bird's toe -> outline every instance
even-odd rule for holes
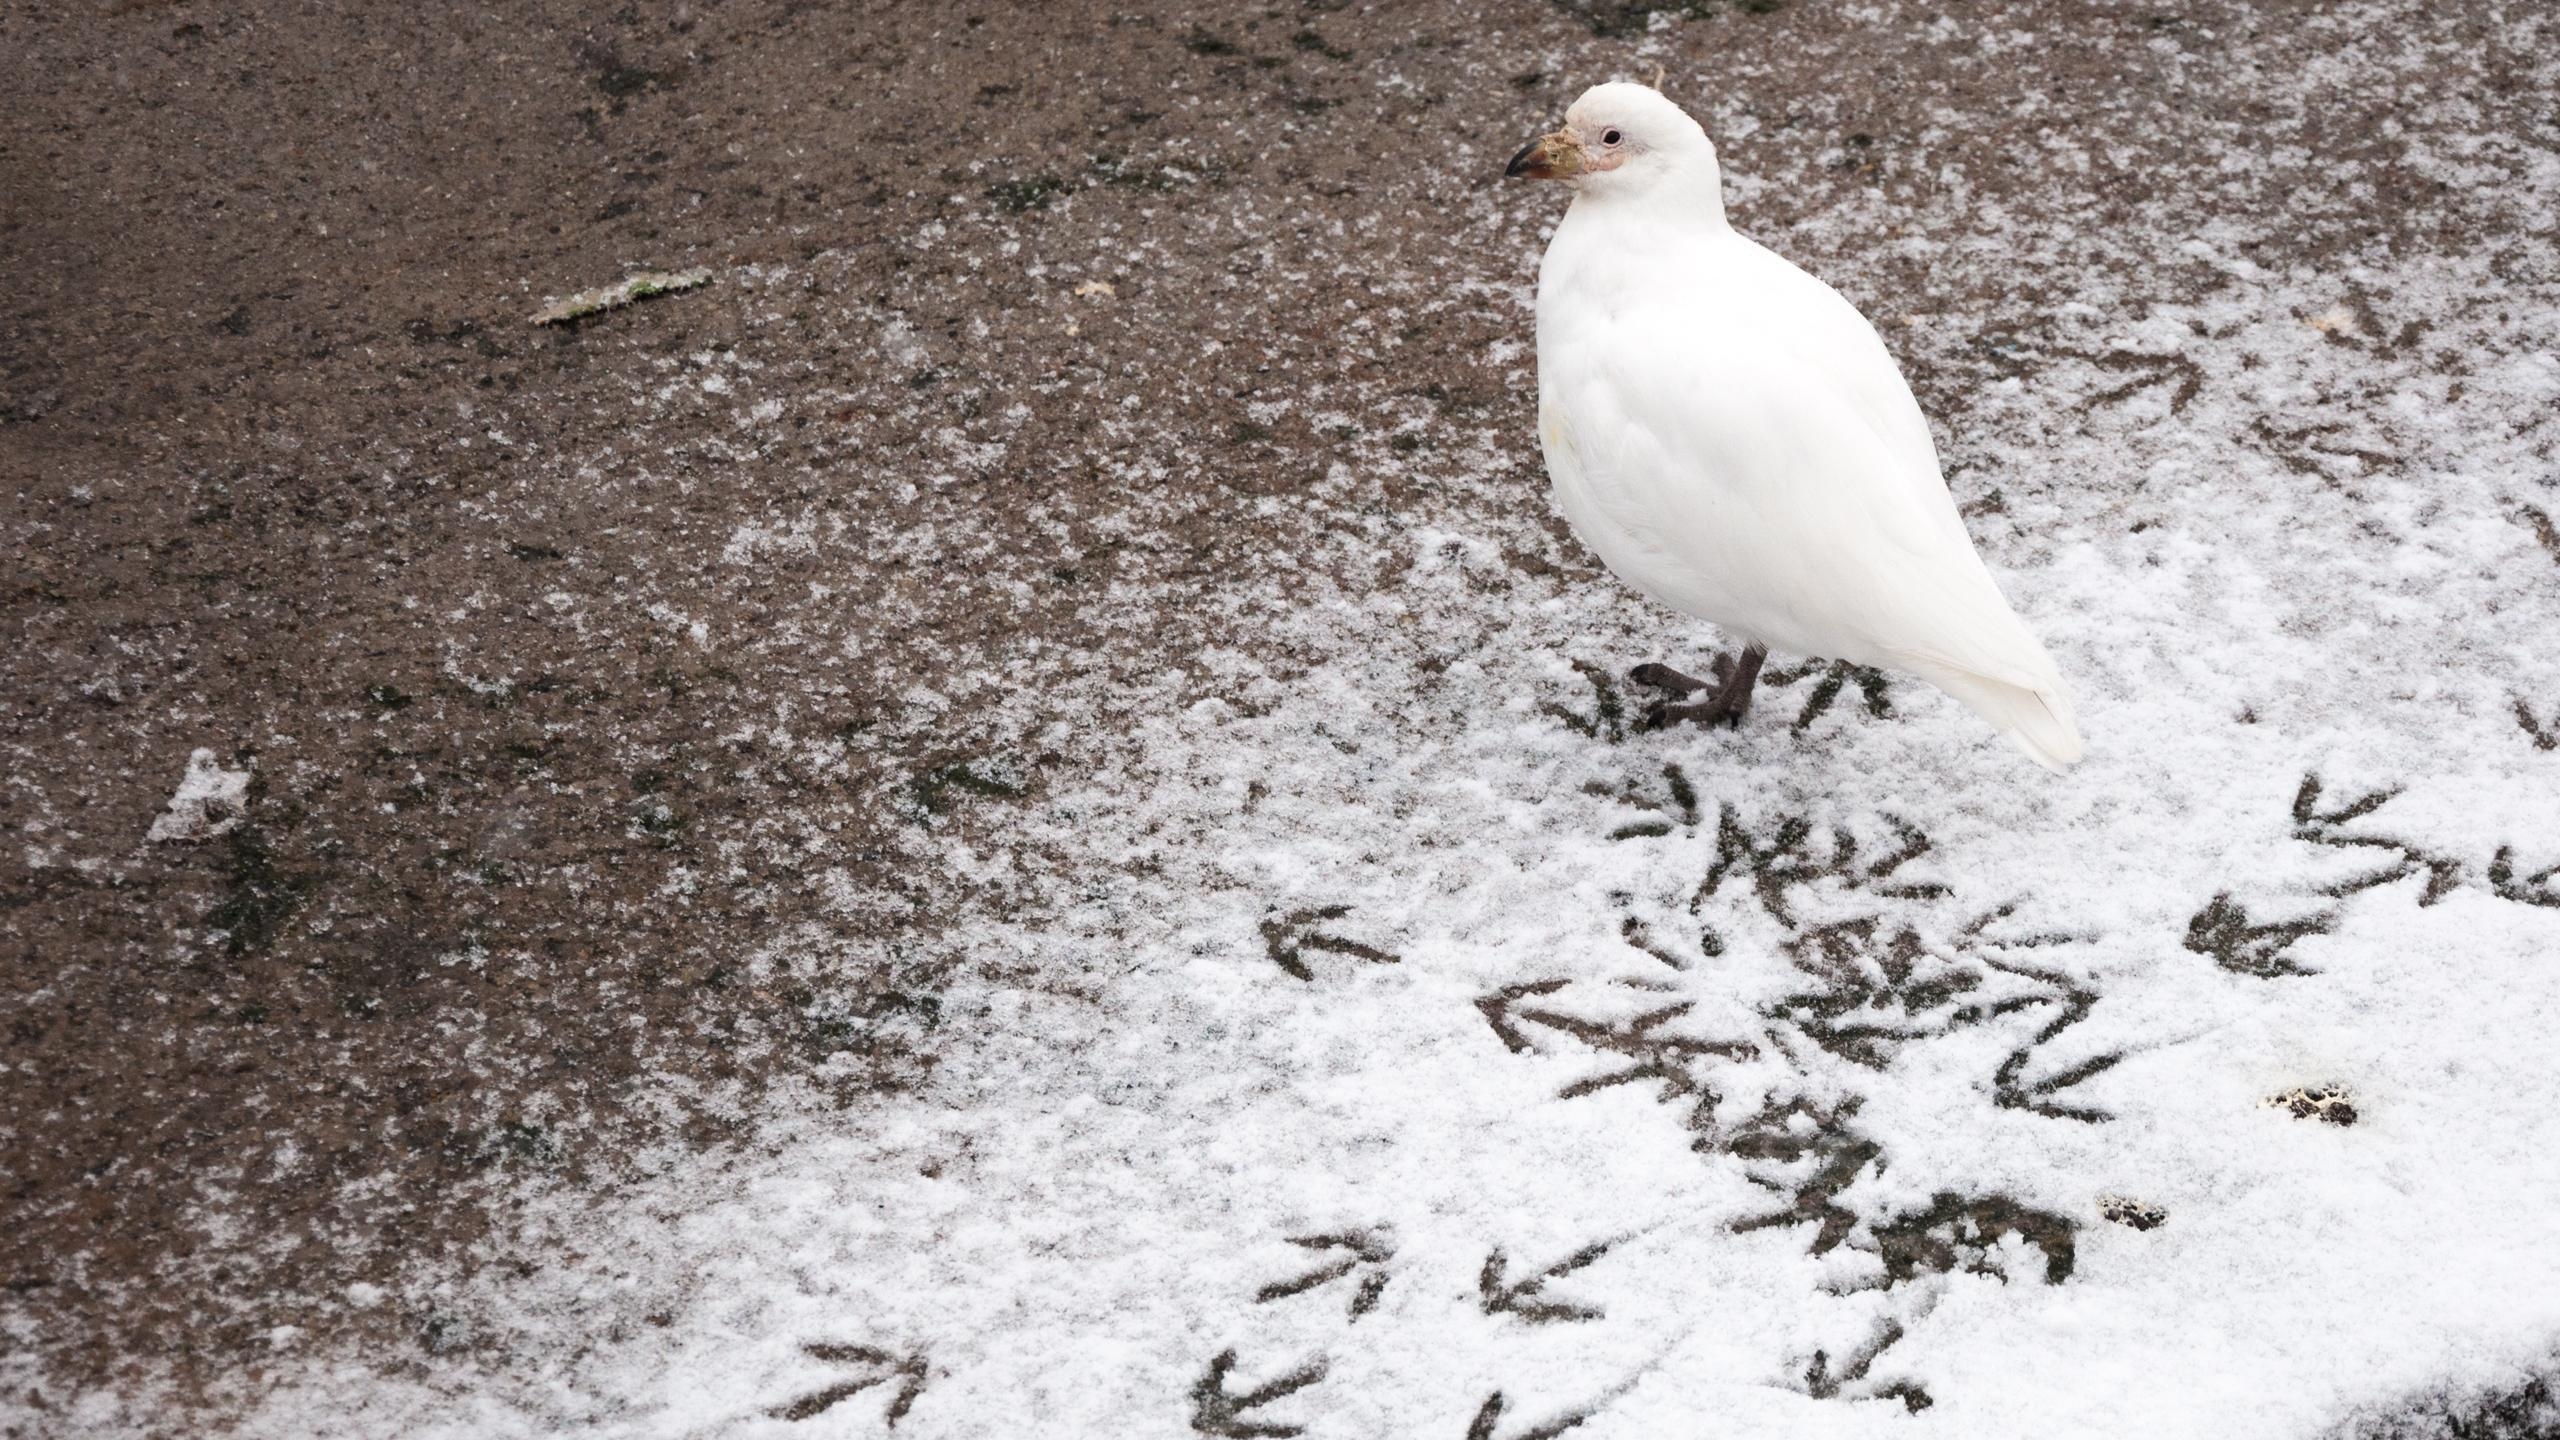
[[[1683,704],[1664,697],[1649,702],[1637,713],[1636,728],[1642,731],[1662,730],[1681,723],[1695,724],[1705,728],[1736,728],[1741,723],[1746,707],[1715,698]]]
[[[1629,672],[1629,680],[1638,685],[1683,695],[1706,687],[1701,681],[1672,669],[1664,664],[1650,662],[1634,666]]]

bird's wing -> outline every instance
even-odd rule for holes
[[[1670,557],[1708,600],[1691,608],[1788,646],[1822,653],[1954,669],[2033,689],[2060,688],[2050,660],[2010,610],[1978,557],[1940,477],[1926,424],[1890,356],[1856,309],[1818,281],[1764,251],[1662,304],[1626,309],[1563,341],[1549,388],[1568,429],[1584,505],[1631,552]]]
[[[1886,471],[1875,478],[1896,481],[1910,507],[1905,518],[1923,521],[1971,553],[1973,544],[1943,479],[1931,431],[1903,373],[1864,314],[1828,284],[1754,242],[1739,240],[1738,287],[1742,292],[1735,312],[1756,352],[1780,352],[1798,379],[1816,383],[1877,442]]]

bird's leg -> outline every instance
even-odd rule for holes
[[[1745,649],[1736,663],[1719,656],[1715,667],[1719,682],[1711,695],[1702,700],[1680,705],[1661,700],[1648,707],[1644,719],[1647,728],[1663,728],[1675,722],[1688,721],[1710,726],[1737,724],[1747,708],[1767,651],[1755,645]],[[1678,688],[1682,694],[1706,688],[1704,684],[1656,665],[1641,666],[1632,677],[1646,684],[1660,683],[1653,676],[1685,682],[1681,687],[1664,684],[1660,688]]]

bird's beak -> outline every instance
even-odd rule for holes
[[[1518,152],[1505,168],[1505,176],[1513,178],[1548,179],[1569,178],[1583,173],[1585,166],[1581,143],[1569,132],[1560,130],[1543,136]]]

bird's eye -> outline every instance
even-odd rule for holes
[[[1618,145],[1622,139],[1622,134],[1618,129],[1612,128],[1603,132],[1602,140],[1605,145]]]

